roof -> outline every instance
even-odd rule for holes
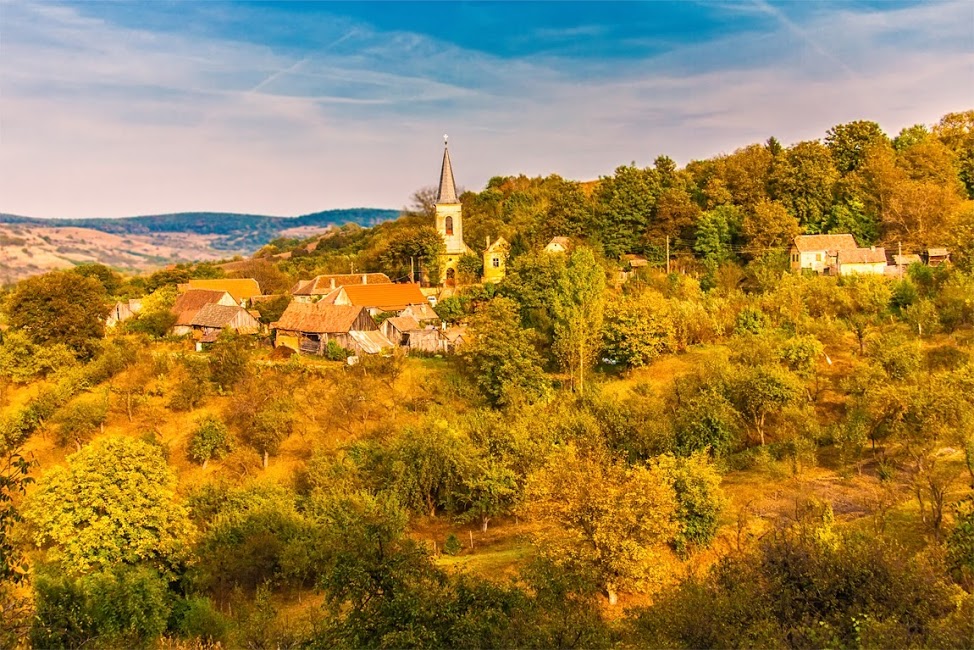
[[[406,315],[411,316],[418,321],[422,321],[433,320],[437,321],[441,320],[439,316],[428,302],[429,301],[424,301],[423,303],[413,304],[406,307],[403,311],[401,315]]]
[[[225,291],[231,294],[235,301],[239,302],[243,300],[248,300],[252,297],[262,294],[257,281],[252,278],[239,278],[235,279],[191,279],[188,283],[191,289],[203,289],[220,290]]]
[[[554,244],[564,246],[566,247],[570,245],[570,240],[568,237],[560,236],[556,236],[551,239],[548,244],[549,246]]]
[[[850,250],[843,249],[839,250],[837,260],[840,265],[845,264],[870,264],[879,263],[886,264],[886,257],[884,248],[880,247],[875,247],[871,248],[858,248]]]
[[[495,252],[500,251],[507,252],[510,248],[510,244],[503,237],[499,237],[496,241],[493,242],[487,247],[486,252]]]
[[[238,306],[230,306],[215,304],[207,304],[200,309],[190,323],[192,326],[214,328],[223,328],[229,326],[234,319],[243,311],[247,318],[254,321],[254,326],[259,325],[250,313]]]
[[[937,247],[939,248],[929,248],[927,252],[929,257],[945,257],[949,255],[948,248]]]
[[[455,327],[450,327],[443,331],[443,337],[452,343],[459,339],[462,339],[466,335],[467,331],[466,326],[453,326]]]
[[[178,296],[170,311],[177,316],[176,325],[190,325],[197,312],[206,305],[219,303],[225,296],[229,296],[228,292],[202,289],[191,289]]]
[[[422,329],[422,327],[416,319],[411,316],[399,316],[387,319],[387,322],[397,330],[403,332],[413,331]]]
[[[453,172],[449,154],[447,146],[445,144],[441,171],[439,187],[436,204],[455,204],[459,203],[457,196]]]
[[[916,254],[906,254],[902,255],[894,255],[893,258],[896,265],[900,265],[905,266],[916,263],[922,263],[920,256]]]
[[[404,309],[408,306],[422,304],[427,302],[418,284],[409,283],[399,284],[388,284],[364,285],[349,285],[342,288],[352,305],[374,308],[384,311],[398,311]]]
[[[310,280],[298,282],[291,290],[292,295],[323,295],[331,292],[334,288],[342,286],[364,284],[390,284],[391,280],[385,273],[362,273],[360,274],[343,274],[319,275]]]
[[[801,252],[814,251],[835,251],[857,249],[858,247],[854,237],[850,234],[832,234],[828,235],[800,235],[795,237],[794,242],[795,247]]]
[[[346,306],[323,303],[307,303],[291,302],[282,314],[279,320],[271,325],[272,329],[318,333],[347,333],[363,310],[362,306]]]
[[[648,260],[644,257],[640,255],[634,254],[624,254],[622,258],[624,262],[628,262],[631,267],[639,267],[648,266]]]
[[[395,345],[380,331],[374,330],[372,331],[350,331],[349,334],[354,341],[360,346],[363,352],[371,354],[376,354],[385,349],[391,348]]]

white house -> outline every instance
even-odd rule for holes
[[[819,273],[835,273],[837,268],[836,258],[839,252],[845,250],[857,250],[858,246],[852,234],[832,234],[830,235],[802,235],[796,236],[790,250],[791,270],[799,271],[805,269],[813,270]]]

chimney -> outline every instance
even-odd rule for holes
[[[362,279],[362,283],[363,285],[367,284],[367,274],[364,274],[363,272]]]
[[[488,234],[486,237],[486,249],[489,249],[491,244],[491,238]]]
[[[333,291],[336,287],[335,280],[336,279],[332,278],[330,280],[330,287]]]
[[[870,248],[871,252],[875,252],[876,251],[876,247],[875,246],[871,246]]]

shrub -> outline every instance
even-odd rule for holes
[[[225,424],[218,418],[214,416],[206,416],[198,421],[197,426],[192,433],[188,450],[188,455],[191,460],[201,463],[205,469],[210,458],[221,458],[232,450],[232,442],[229,432]]]
[[[447,537],[443,546],[443,552],[448,555],[454,556],[459,555],[462,551],[462,545],[455,533],[450,533]]]

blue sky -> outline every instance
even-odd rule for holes
[[[645,165],[664,152],[681,163],[733,150],[773,135],[786,143],[821,137],[830,125],[854,119],[875,119],[891,134],[912,123],[932,123],[946,112],[974,108],[974,3],[964,0],[935,3],[887,2],[725,2],[523,3],[441,2],[419,3],[214,2],[32,2],[0,0],[0,211],[51,217],[118,216],[188,210],[219,210],[294,215],[328,208],[362,206],[402,207],[414,189],[437,181],[442,133],[448,133],[458,183],[477,190],[493,175],[556,173],[585,181],[629,162]]]

